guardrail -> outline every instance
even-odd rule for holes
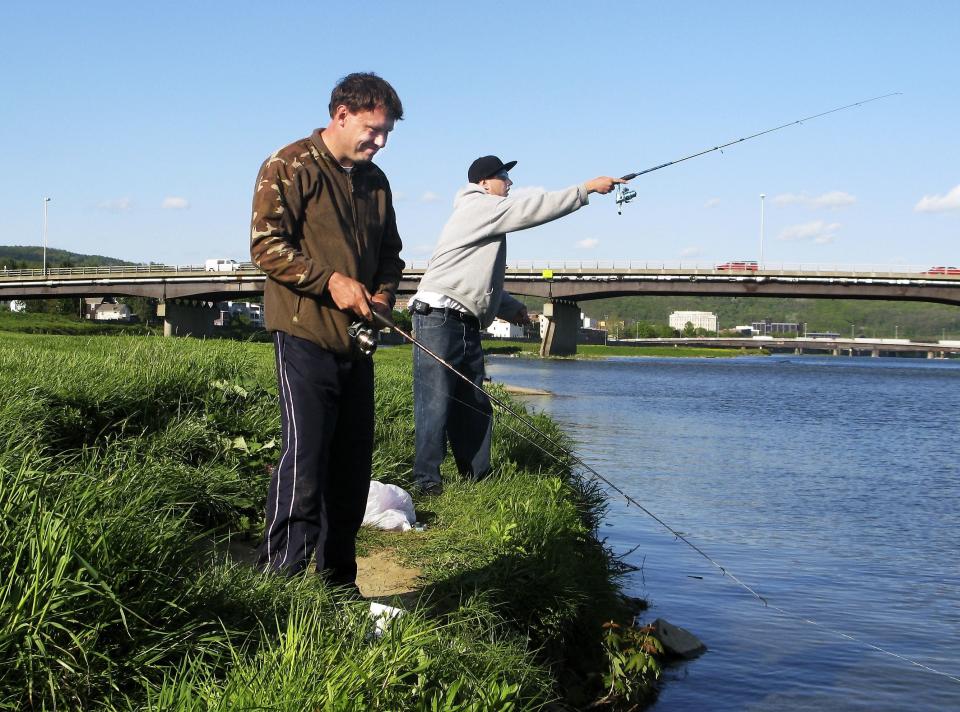
[[[104,274],[129,273],[159,273],[180,272],[193,274],[197,273],[226,274],[233,272],[247,273],[261,271],[252,263],[240,263],[235,270],[212,271],[201,265],[165,265],[152,263],[148,264],[75,267],[51,267],[44,270],[39,268],[10,270],[4,269],[0,274],[0,278],[9,277],[24,277],[80,276]]]
[[[802,273],[813,275],[842,273],[852,275],[901,274],[922,275],[926,277],[949,276],[957,278],[960,274],[933,273],[933,267],[924,265],[789,263],[765,263],[757,269],[728,269],[717,263],[656,261],[646,260],[593,260],[545,259],[541,260],[519,260],[508,265],[509,270],[519,272],[541,272],[545,270],[583,272],[609,272],[639,271],[737,273],[791,274]],[[212,271],[201,265],[176,265],[148,264],[83,267],[59,267],[7,270],[0,271],[0,278],[78,276],[112,274],[135,274],[171,273],[225,275],[259,273],[259,269],[252,263],[239,263],[234,270]],[[423,272],[429,262],[412,260],[407,263],[406,270],[410,272]]]

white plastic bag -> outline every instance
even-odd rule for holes
[[[408,531],[416,520],[414,507],[411,495],[402,488],[391,484],[384,484],[375,480],[370,483],[365,513],[362,525],[392,531]]]

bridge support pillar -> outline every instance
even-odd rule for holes
[[[560,300],[552,300],[544,304],[544,315],[547,319],[546,331],[543,335],[540,351],[540,356],[563,356],[576,354],[577,348],[577,339],[580,322],[580,308],[575,302]]]
[[[803,354],[803,349],[800,347],[796,347],[794,350],[794,355],[798,355],[798,356]]]
[[[189,304],[178,302],[162,301],[157,306],[157,316],[164,318],[164,336],[193,336],[198,337],[213,336],[214,322],[219,316],[219,312],[210,303],[204,302]]]
[[[871,350],[871,357],[878,357],[880,356],[880,352],[879,348],[875,348]]]

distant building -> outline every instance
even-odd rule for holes
[[[26,308],[26,304],[24,301],[16,300],[11,300],[8,302],[4,301],[0,303],[0,307],[8,307],[10,312],[19,313],[24,312]]]
[[[130,322],[135,319],[131,308],[127,304],[107,303],[99,303],[93,311],[92,319],[99,321],[113,321]]]
[[[761,335],[769,335],[793,333],[800,335],[805,334],[806,324],[801,322],[772,322],[768,319],[760,322],[753,322],[751,326],[753,333]]]
[[[717,316],[711,312],[693,311],[675,311],[669,315],[669,327],[682,331],[688,323],[692,324],[694,328],[701,328],[707,331],[713,332],[717,332]]]
[[[516,325],[499,318],[496,318],[492,324],[485,330],[487,334],[496,338],[518,339],[524,337],[524,327]]]
[[[232,320],[241,317],[246,318],[252,326],[262,328],[264,324],[263,306],[261,303],[251,302],[228,301],[218,303],[217,307],[220,313],[218,318],[214,322],[215,326],[228,326]]]

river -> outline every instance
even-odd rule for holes
[[[613,498],[601,535],[618,554],[640,569],[624,578],[625,591],[649,600],[643,621],[661,617],[694,633],[709,647],[705,655],[666,669],[655,712],[747,710],[892,710],[933,711],[960,709],[960,528],[960,362],[921,359],[768,356],[721,359],[615,358],[604,360],[552,361],[489,357],[488,374],[495,381],[548,390],[552,396],[522,398],[527,404],[552,414],[574,438],[582,458],[786,614],[766,606],[639,510]]]

